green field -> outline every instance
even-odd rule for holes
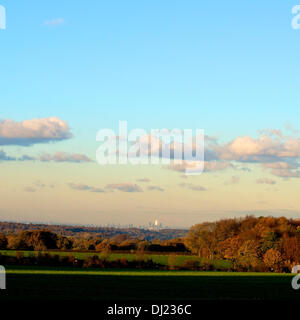
[[[106,255],[109,260],[115,260],[125,258],[129,261],[132,261],[138,259],[151,260],[156,263],[163,265],[168,265],[168,259],[173,255],[159,254],[142,254],[120,253],[110,253],[112,254]],[[214,260],[202,259],[196,256],[184,255],[176,255],[176,265],[180,265],[183,261],[188,260],[200,260],[204,262],[209,262],[213,264],[216,268],[229,269],[231,266],[231,262],[223,260]],[[84,252],[78,252],[48,251],[42,251],[41,253],[47,253],[52,255],[67,256],[71,255],[76,259],[84,259],[88,257],[91,257],[95,255],[101,257],[102,253]],[[4,250],[0,250],[0,254],[7,256],[16,256],[17,252],[22,253],[26,257],[33,255],[38,255],[40,252],[34,251],[26,251]]]
[[[7,290],[0,290],[0,301],[43,301],[66,300],[110,301],[127,300],[167,300],[171,301],[186,300],[300,300],[300,292],[291,289],[292,274],[284,274],[246,273],[214,272],[168,271],[152,271],[108,270],[61,268],[39,267],[17,267],[9,266],[7,270]]]

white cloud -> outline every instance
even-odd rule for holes
[[[8,120],[10,119],[0,121],[0,145],[10,145],[29,146],[35,144],[41,143],[45,143],[64,140],[72,137],[68,124],[64,121],[56,117],[49,117],[51,118],[37,119],[27,120],[20,122],[16,122],[13,120]]]
[[[225,145],[217,148],[217,154],[220,159],[227,160],[233,160],[247,162],[257,162],[264,161],[271,158],[279,155],[283,148],[282,142],[269,136],[264,135],[255,140],[251,136],[239,137]]]
[[[219,144],[216,139],[210,139],[206,137],[204,172],[212,172],[224,170],[232,168],[237,170],[250,171],[250,169],[245,167],[240,168],[237,164],[239,162],[245,164],[260,164],[263,168],[268,170],[275,176],[286,178],[300,178],[300,138],[287,136],[280,130],[274,129],[259,130],[260,136],[256,138],[248,136],[241,136],[234,139],[228,143]],[[181,163],[175,162],[166,168],[179,172],[184,172],[188,168],[193,168],[194,163],[186,161]],[[297,130],[288,128],[294,132]]]
[[[275,162],[273,163],[263,163],[262,166],[265,169],[270,169],[272,174],[279,177],[286,178],[299,178],[300,176],[300,171],[298,170],[299,166],[300,165],[296,163],[296,164],[285,162]]]
[[[260,131],[261,135],[257,138],[253,138],[249,136],[239,137],[226,144],[222,145],[214,144],[204,152],[216,155],[217,163],[220,163],[222,160],[231,163],[237,162],[261,164],[264,169],[268,169],[275,176],[286,178],[299,178],[300,176],[299,164],[300,154],[300,139],[295,137],[284,136],[281,130],[269,129]]]

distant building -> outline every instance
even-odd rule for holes
[[[162,229],[162,223],[158,223],[160,222],[156,219],[154,222],[155,223],[149,222],[148,225],[149,226],[148,229],[151,230],[157,230]]]

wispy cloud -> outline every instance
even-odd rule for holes
[[[116,190],[118,191],[131,193],[138,192],[143,192],[143,190],[139,185],[130,183],[123,183],[119,184],[107,184],[105,188],[109,190]]]
[[[22,156],[18,158],[16,157],[10,156],[5,152],[2,150],[0,150],[0,162],[3,161],[31,161],[36,160],[35,158],[27,155],[22,155]]]
[[[137,192],[143,192],[143,189],[139,186],[135,184],[127,183],[113,184],[109,184],[107,185],[103,188],[96,187],[85,184],[79,184],[69,183],[68,185],[71,189],[79,191],[86,191],[98,193],[103,193],[117,191],[132,193]]]
[[[51,26],[53,27],[58,26],[64,24],[65,20],[62,18],[55,18],[53,19],[52,19],[44,21],[44,25],[47,26]]]
[[[256,183],[258,184],[262,184],[275,185],[277,182],[274,180],[267,178],[260,178],[262,179],[257,179]]]
[[[225,182],[225,185],[230,185],[239,184],[240,180],[240,177],[236,176],[232,176],[230,180],[230,181]]]
[[[151,191],[155,191],[164,192],[165,191],[162,187],[158,186],[149,186],[148,185],[147,190]]]
[[[33,192],[31,193],[39,191],[43,189],[48,189],[49,191],[49,188],[52,189],[54,188],[54,185],[50,184],[46,184],[40,181],[36,181],[32,186],[26,186],[24,189],[25,192]]]
[[[150,179],[146,178],[142,178],[135,180],[138,182],[147,183],[151,181]]]
[[[183,183],[179,184],[180,187],[189,189],[195,191],[207,191],[207,189],[200,185],[191,184],[189,183],[190,184],[186,183]]]
[[[77,163],[88,162],[92,162],[92,160],[86,156],[81,154],[70,154],[63,152],[57,152],[53,155],[47,154],[42,154],[40,157],[40,161],[45,162],[53,161],[56,162],[72,162]]]
[[[24,188],[24,191],[27,192],[33,193],[37,191],[37,189],[33,187],[29,186],[28,186]]]
[[[103,188],[99,188],[91,186],[84,184],[79,184],[69,183],[68,185],[71,189],[79,191],[87,191],[97,193],[105,193],[105,190]]]
[[[51,162],[49,161],[58,162],[64,162],[79,163],[92,162],[93,160],[82,154],[70,154],[63,152],[56,152],[56,153],[52,155],[46,153],[42,154],[39,158],[27,155],[26,154],[19,157],[14,157],[7,155],[7,153],[2,150],[0,150],[0,161],[22,161],[20,162],[29,161],[34,161],[39,160],[42,162]]]
[[[15,157],[11,157],[7,155],[7,153],[2,150],[0,150],[0,162],[3,161],[15,161],[16,159]]]
[[[234,167],[230,162],[226,161],[210,161],[212,162],[205,161],[204,164],[204,172],[212,172],[225,170],[230,168],[234,168]],[[196,163],[196,162],[189,163],[184,161],[181,163],[174,163],[170,165],[166,166],[167,169],[183,173],[184,172],[188,169],[195,167]]]
[[[16,160],[20,161],[35,161],[36,159],[37,158],[28,155],[24,155],[22,156]]]

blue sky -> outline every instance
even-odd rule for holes
[[[242,3],[238,1],[216,1],[212,3],[208,1],[90,1],[86,4],[72,1],[1,1],[7,8],[7,30],[1,33],[1,101],[5,107],[3,116],[22,120],[34,116],[45,117],[52,113],[66,119],[77,127],[84,119],[88,119],[91,128],[114,122],[119,118],[131,120],[132,126],[205,126],[214,131],[221,126],[228,129],[224,121],[239,123],[243,127],[243,119],[247,118],[249,130],[250,118],[259,129],[263,126],[268,115],[276,125],[289,118],[298,106],[298,89],[300,33],[290,28],[292,1],[250,1]],[[59,18],[64,19],[64,24],[50,27],[44,23]],[[270,110],[280,110],[275,114],[270,114]]]
[[[131,128],[200,128],[224,142],[243,135],[257,136],[257,130],[269,128],[283,129],[288,122],[297,127],[300,114],[299,75],[300,31],[291,29],[292,7],[297,3],[288,0],[274,1],[187,1],[169,0],[89,1],[53,0],[49,1],[21,0],[0,0],[7,10],[7,31],[0,30],[0,118],[18,121],[54,116],[69,122],[74,138],[56,145],[47,145],[48,150],[79,151],[93,157],[97,146],[95,139],[96,132],[103,127],[115,128],[120,120],[128,120]],[[31,153],[41,152],[42,146],[32,146]],[[17,152],[19,147],[7,147]]]

